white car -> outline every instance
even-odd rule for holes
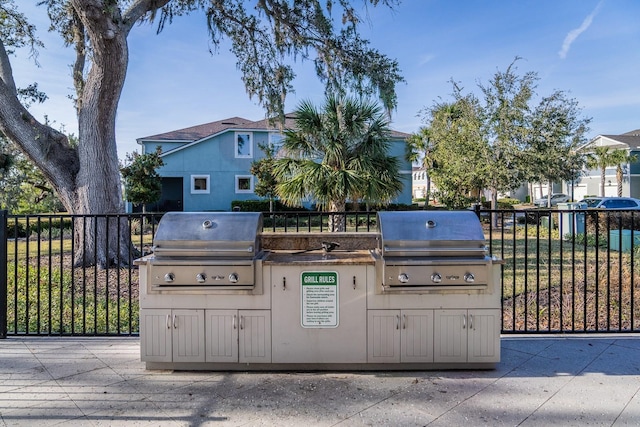
[[[625,210],[640,210],[640,199],[638,199],[627,197],[589,197],[578,202],[586,208],[610,209]]]
[[[564,203],[569,201],[569,197],[565,194],[561,193],[555,193],[551,195],[550,206],[547,205],[549,201],[546,195],[541,198],[533,200],[536,207],[551,207],[555,206],[559,203]]]

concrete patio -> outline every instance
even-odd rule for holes
[[[135,338],[72,338],[12,337],[0,341],[0,426],[92,425],[99,426],[288,426],[479,426],[526,426],[573,425],[640,426],[640,335],[583,335],[578,336],[505,336],[502,340],[502,362],[493,371],[348,372],[242,373],[147,371],[139,358],[139,340]]]

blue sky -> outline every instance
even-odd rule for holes
[[[538,92],[542,97],[557,89],[566,91],[580,103],[584,116],[592,118],[590,135],[623,133],[640,127],[640,0],[457,0],[404,0],[393,12],[383,7],[361,9],[366,21],[360,31],[379,50],[398,60],[405,80],[398,88],[398,109],[394,112],[392,128],[412,134],[422,125],[420,111],[440,98],[449,99],[452,79],[462,84],[466,91],[478,92],[477,83],[486,83],[497,70],[504,71],[516,56],[523,57],[517,64],[519,74],[531,71],[539,73]],[[234,116],[259,120],[265,114],[257,102],[248,98],[235,65],[235,59],[224,45],[212,56],[204,16],[196,15],[180,18],[158,35],[152,25],[135,26],[130,35],[130,63],[117,117],[118,155],[138,150],[137,138]],[[74,111],[68,97],[73,93],[70,66],[74,55],[55,33],[47,32],[48,24],[43,8],[34,6],[37,1],[19,0],[18,7],[38,27],[38,34],[45,44],[38,57],[39,67],[34,66],[26,51],[13,58],[14,73],[19,87],[35,81],[49,96],[47,103],[32,107],[33,114],[40,119],[45,115],[59,127],[63,125],[68,132],[77,133]],[[313,75],[312,62],[297,64],[299,76],[294,83],[295,92],[286,102],[291,111],[303,98],[321,103],[324,91]]]

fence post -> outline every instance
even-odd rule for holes
[[[473,209],[476,214],[478,217],[478,219],[481,219],[481,210],[482,204],[480,203],[477,203],[473,204]]]
[[[7,339],[7,294],[8,296],[7,288],[8,284],[7,271],[7,253],[8,249],[7,244],[7,210],[0,210],[0,339]]]

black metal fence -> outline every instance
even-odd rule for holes
[[[489,253],[504,260],[501,273],[503,333],[640,332],[640,239],[640,212],[567,210],[478,210],[484,227]],[[148,214],[82,216],[66,215],[41,215],[15,216],[0,212],[0,333],[0,337],[11,335],[134,335],[138,333],[138,270],[132,264],[133,259],[151,251],[152,238],[160,215]],[[279,212],[264,214],[264,232],[326,232],[333,214],[317,212]],[[347,231],[355,232],[377,230],[375,212],[339,212]],[[101,265],[102,254],[110,254]]]
[[[640,255],[640,211],[568,210],[526,210],[522,211],[499,211],[484,213],[490,252],[505,260],[502,272],[502,291],[503,333],[610,332],[636,332],[640,330]]]
[[[161,215],[150,214],[112,215],[37,215],[15,216],[0,212],[0,269],[0,328],[3,337],[10,335],[133,335],[138,333],[138,284],[137,269],[131,264],[135,258],[149,252],[156,224]]]

